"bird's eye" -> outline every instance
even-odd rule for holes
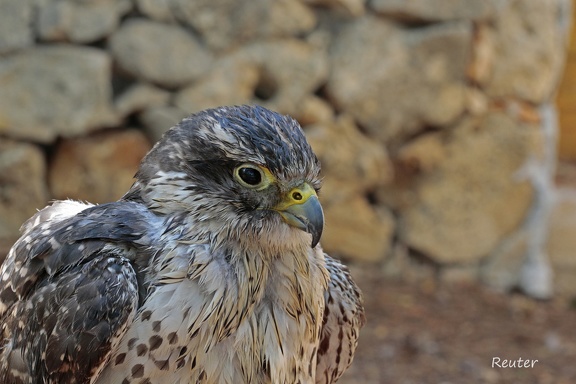
[[[245,164],[240,166],[235,169],[235,177],[243,186],[254,189],[263,189],[269,184],[268,179],[261,168],[257,166],[249,164]]]
[[[262,178],[260,171],[254,168],[244,167],[243,167],[239,169],[238,174],[241,179],[247,184],[254,186],[258,185],[261,182]]]

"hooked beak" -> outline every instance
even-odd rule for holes
[[[312,238],[311,245],[313,249],[318,243],[322,234],[324,223],[324,217],[322,208],[315,190],[307,182],[300,186],[291,190],[279,204],[274,208],[282,217],[285,222],[290,225],[311,234]]]

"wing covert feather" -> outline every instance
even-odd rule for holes
[[[10,251],[0,273],[2,284],[0,288],[0,363],[0,383],[87,383],[94,382],[110,356],[110,352],[132,321],[139,302],[139,283],[136,259],[144,265],[152,252],[149,225],[153,220],[145,210],[138,210],[138,204],[122,202],[93,206],[72,202],[58,202],[39,212],[23,225],[23,235]]]
[[[325,293],[325,304],[322,328],[320,338],[317,361],[316,383],[328,384],[336,382],[352,362],[358,342],[359,331],[365,322],[362,294],[357,285],[353,280],[347,267],[336,260],[325,254],[326,266],[330,276],[329,286]]]

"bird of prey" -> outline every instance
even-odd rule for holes
[[[324,218],[318,198],[320,165],[296,120],[253,105],[213,108],[190,116],[168,131],[144,158],[130,190],[118,202],[96,205],[72,201],[57,201],[37,213],[22,226],[22,237],[13,245],[0,271],[0,383],[292,383],[334,383],[351,363],[364,320],[361,293],[344,266],[324,253],[319,244]]]

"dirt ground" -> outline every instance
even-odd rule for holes
[[[576,383],[576,307],[566,298],[559,298],[549,301],[536,301],[519,294],[500,294],[483,287],[463,285],[440,285],[433,282],[408,283],[385,278],[374,268],[352,266],[352,272],[364,292],[367,324],[362,331],[354,363],[338,383],[448,384],[485,383],[539,383]],[[533,368],[491,368],[494,357],[505,359],[518,361],[535,360]]]
[[[576,383],[576,302],[561,297],[550,301],[536,301],[519,294],[502,294],[474,285],[441,285],[430,282],[406,282],[383,277],[378,268],[352,265],[350,269],[364,293],[367,322],[361,333],[358,349],[353,363],[338,384],[476,384],[569,384]],[[494,357],[511,360],[537,360],[532,368],[491,368]]]

